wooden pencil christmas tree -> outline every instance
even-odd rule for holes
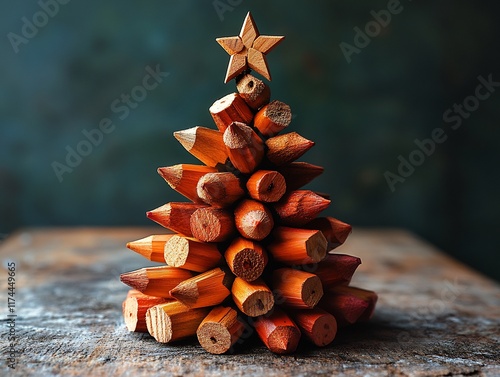
[[[186,197],[190,202],[170,202],[146,213],[149,218],[171,231],[128,243],[127,247],[152,261],[165,263],[165,266],[151,267],[122,274],[121,280],[132,288],[123,304],[124,319],[129,331],[148,332],[159,342],[165,343],[196,336],[201,346],[209,352],[218,354],[227,352],[255,331],[269,350],[279,354],[294,352],[302,337],[318,346],[325,346],[333,341],[337,328],[368,320],[374,311],[377,295],[371,291],[349,286],[351,278],[361,261],[357,257],[331,252],[342,245],[351,231],[351,226],[332,217],[317,217],[331,203],[327,196],[302,188],[323,172],[323,167],[296,161],[315,144],[295,132],[285,132],[292,119],[290,107],[281,101],[272,100],[269,86],[263,81],[251,75],[252,70],[271,81],[265,56],[285,37],[260,35],[252,17],[248,12],[239,36],[216,39],[230,56],[225,82],[235,79],[237,91],[215,101],[209,109],[217,129],[197,127],[175,132],[174,136],[201,164],[182,164],[159,168],[158,172],[171,187]]]

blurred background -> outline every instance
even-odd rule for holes
[[[499,196],[500,90],[500,8],[499,2],[445,1],[293,1],[228,0],[204,1],[114,1],[40,0],[9,3],[0,14],[0,234],[4,238],[17,229],[28,226],[129,225],[149,225],[144,212],[170,201],[183,201],[156,173],[156,167],[196,162],[171,135],[173,131],[200,125],[215,127],[207,109],[216,100],[235,90],[234,82],[223,84],[229,56],[215,41],[216,37],[237,35],[247,11],[251,11],[262,34],[287,36],[284,42],[269,54],[272,97],[290,104],[295,118],[289,128],[316,142],[316,146],[301,159],[325,167],[325,173],[307,187],[332,194],[332,204],[327,213],[359,227],[395,227],[408,229],[460,260],[499,280],[500,261],[498,239],[500,204]],[[446,139],[425,156],[414,141],[428,139],[437,134]],[[143,80],[151,70],[163,71],[146,91]],[[101,138],[91,131],[103,124],[108,132]],[[402,159],[419,166],[400,168]],[[94,134],[94,145],[85,135]]]

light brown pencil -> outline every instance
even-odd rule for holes
[[[128,330],[132,332],[147,332],[146,319],[146,312],[150,307],[170,301],[165,298],[150,296],[144,294],[136,290],[130,290],[127,295],[122,307],[123,311],[123,316],[125,324]]]
[[[279,172],[271,170],[258,170],[250,176],[246,184],[248,192],[251,198],[264,202],[278,202],[286,192],[286,184],[285,179]]]
[[[272,240],[266,249],[273,256],[276,261],[291,265],[298,265],[319,262],[326,257],[327,242],[321,231],[286,227],[276,227],[272,233]]]
[[[240,237],[235,238],[227,249],[224,255],[227,264],[235,276],[237,276],[247,281],[253,281],[260,277],[268,261],[268,257],[266,252],[259,243]]]
[[[270,351],[279,354],[286,354],[293,353],[296,349],[300,341],[301,333],[298,327],[288,315],[282,310],[276,307],[270,315],[261,316],[256,319],[254,323],[255,328],[259,337]]]
[[[166,263],[170,266],[177,267],[197,272],[204,272],[217,266],[221,261],[222,257],[218,249],[216,244],[200,242],[192,238],[176,235],[175,235],[165,244],[164,251],[164,258]]]
[[[274,220],[271,212],[263,203],[250,199],[245,199],[239,203],[234,212],[234,219],[236,228],[242,236],[254,240],[261,240],[268,236],[274,227]]]
[[[174,136],[189,153],[208,166],[215,167],[220,165],[224,165],[228,157],[223,141],[222,134],[220,131],[199,126],[188,129],[174,132]]]
[[[228,352],[239,339],[245,328],[243,323],[238,318],[238,312],[230,307],[218,306],[213,308],[207,316],[203,319],[196,332],[199,343],[205,350],[213,354],[222,354]]]
[[[273,271],[272,276],[272,286],[276,296],[280,297],[280,301],[283,301],[283,305],[290,306],[296,308],[305,308],[309,309],[315,307],[323,295],[323,290],[321,280],[314,274],[303,271],[290,268],[280,268]]]
[[[285,165],[291,163],[299,158],[316,144],[312,141],[307,139],[295,132],[291,132],[269,138],[265,143],[267,147],[266,157],[268,161],[277,166]]]
[[[220,268],[215,268],[181,282],[177,286],[170,290],[170,295],[190,308],[197,308],[217,305],[223,302],[230,294],[231,276],[225,272]]]
[[[230,211],[225,209],[212,207],[208,207],[206,208],[200,208],[194,212],[190,219],[190,227],[192,235],[199,240],[205,242],[221,242],[230,238],[235,233],[234,216]]]
[[[254,117],[254,127],[258,129],[263,136],[267,137],[271,137],[277,134],[290,124],[292,117],[290,106],[278,100],[274,100],[260,109]]]
[[[178,233],[188,236],[192,236],[190,225],[190,216],[198,209],[207,207],[206,204],[175,202],[170,202],[146,213],[147,217],[166,228]]]
[[[209,111],[218,129],[223,133],[229,125],[234,122],[241,122],[249,125],[253,118],[253,113],[252,111],[238,93],[231,93],[216,101],[213,104],[209,109]]]
[[[197,194],[205,203],[219,207],[225,207],[230,205],[239,199],[244,196],[245,192],[241,184],[240,179],[230,172],[218,172],[216,173],[208,173],[201,177],[197,185]]]
[[[195,335],[199,325],[209,312],[209,308],[203,308],[191,309],[177,301],[174,301],[157,305],[150,308],[146,314],[146,322],[148,331],[159,343],[168,343],[190,337]]]
[[[126,247],[141,255],[151,261],[165,263],[164,254],[164,244],[175,234],[163,234],[161,235],[153,235],[134,241],[128,242]]]
[[[217,169],[209,166],[188,164],[179,164],[172,166],[158,168],[158,172],[170,186],[173,189],[194,202],[199,203],[203,201],[198,197],[196,187],[199,180],[203,175],[212,172],[217,172]]]
[[[261,278],[255,280],[251,282],[246,281],[240,277],[236,277],[233,283],[231,291],[234,303],[246,315],[253,317],[266,314],[274,307],[274,297],[272,292],[270,289]]]
[[[171,297],[169,293],[170,290],[181,282],[193,276],[193,273],[189,271],[168,266],[159,266],[157,267],[148,267],[121,274],[120,279],[123,283],[147,295],[159,297]]]

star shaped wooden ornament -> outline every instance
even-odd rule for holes
[[[239,35],[240,36],[217,38],[216,40],[231,57],[229,63],[224,82],[226,83],[236,77],[248,68],[252,69],[266,78],[271,82],[271,76],[268,67],[265,55],[280,43],[284,38],[284,36],[268,36],[260,35],[254,20],[250,12],[248,12]]]

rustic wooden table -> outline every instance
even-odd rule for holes
[[[0,245],[0,254],[3,266],[2,285],[4,291],[0,313],[3,324],[1,332],[2,345],[1,376],[140,376],[161,375],[182,376],[191,375],[234,376],[334,375],[345,376],[500,376],[500,286],[447,257],[433,247],[410,234],[399,230],[368,230],[356,229],[339,252],[360,256],[363,262],[352,283],[378,291],[380,297],[375,316],[370,323],[351,328],[340,333],[332,345],[321,350],[303,344],[295,355],[279,356],[270,353],[255,339],[251,339],[234,355],[211,356],[193,341],[186,341],[176,345],[160,345],[147,335],[128,333],[121,319],[121,303],[128,289],[119,282],[119,273],[153,264],[123,247],[126,242],[157,232],[157,228],[72,228],[68,229],[37,229],[18,232]],[[9,262],[15,262],[15,348],[18,352],[15,369],[8,369],[9,331],[7,289],[7,267]]]

